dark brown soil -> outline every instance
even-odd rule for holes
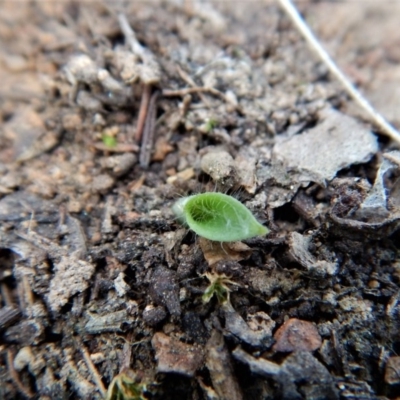
[[[400,397],[400,263],[398,245],[400,238],[400,145],[389,140],[374,127],[316,57],[275,1],[211,2],[155,1],[151,2],[39,2],[2,2],[0,9],[0,399],[8,399],[288,399],[367,399]],[[400,127],[398,4],[392,2],[342,3],[303,1],[299,10],[346,74],[394,125]],[[181,225],[170,208],[180,197],[208,191],[226,192],[243,202],[270,231],[269,235],[232,243],[210,242]]]

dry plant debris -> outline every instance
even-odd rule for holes
[[[351,102],[326,65],[311,55],[310,48],[274,0],[259,2],[183,2],[168,0],[154,2],[127,2],[116,5],[106,2],[4,2],[0,18],[0,327],[0,397],[5,399],[44,398],[111,399],[125,397],[144,399],[281,399],[399,398],[400,266],[398,247],[400,227],[399,143],[384,136],[386,126],[373,121]],[[394,82],[398,81],[398,5],[306,1],[299,5],[305,18],[349,77],[398,128],[399,97]],[[178,224],[171,208],[178,198],[217,190],[239,199],[271,233],[235,243],[209,242]]]

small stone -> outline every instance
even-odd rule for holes
[[[152,344],[154,351],[155,349],[157,364],[157,372],[166,373],[176,373],[185,375],[189,377],[194,376],[195,372],[202,366],[204,357],[203,351],[201,346],[191,345],[185,344],[162,333],[158,332],[152,337]]]
[[[249,314],[247,317],[247,323],[250,329],[256,332],[257,331],[263,331],[265,335],[272,336],[272,330],[274,329],[275,325],[275,321],[273,321],[269,315],[264,312],[260,311],[253,314]]]
[[[74,131],[80,129],[82,126],[82,120],[79,114],[74,113],[70,113],[63,116],[62,121],[63,128],[68,131]]]
[[[137,161],[136,155],[131,153],[123,153],[125,154],[105,157],[101,162],[103,168],[110,170],[111,174],[116,177],[119,177],[130,171]]]
[[[167,138],[163,136],[160,136],[156,141],[154,145],[155,150],[153,154],[152,159],[154,161],[163,161],[168,153],[170,153],[174,150],[174,146],[172,146]]]
[[[310,322],[293,318],[291,318],[282,325],[276,332],[274,336],[276,342],[273,347],[274,351],[282,352],[303,351],[314,351],[321,347],[322,342],[321,338],[315,325]]]
[[[240,315],[228,303],[225,307],[225,328],[228,332],[237,337],[244,342],[252,346],[263,346],[271,339],[272,333],[275,323],[267,314],[260,312],[248,316],[246,323]]]
[[[172,316],[176,317],[180,315],[181,311],[179,299],[179,287],[177,280],[176,272],[167,268],[160,266],[154,270],[152,275],[150,284],[149,291],[150,296],[155,303],[166,307]]]
[[[114,287],[119,297],[123,297],[130,289],[130,286],[124,281],[125,274],[121,272],[117,277],[118,278],[114,279]]]
[[[389,358],[386,364],[385,373],[385,374],[384,378],[386,383],[391,384],[396,384],[400,383],[400,356],[394,356]]]
[[[143,312],[143,319],[146,324],[152,327],[154,327],[164,321],[167,316],[167,312],[166,312],[164,307],[160,306],[147,305]]]
[[[91,187],[93,192],[106,192],[110,189],[111,189],[114,184],[114,179],[110,176],[106,174],[103,174],[96,176],[93,180]]]
[[[372,289],[376,289],[380,287],[380,285],[379,281],[375,280],[372,280],[368,282],[368,287]]]
[[[32,352],[31,347],[27,346],[26,347],[22,347],[17,354],[14,359],[14,367],[16,371],[21,371],[33,361],[34,357],[33,353]]]
[[[320,275],[329,275],[331,276],[336,274],[338,269],[338,264],[336,260],[332,262],[327,260],[318,260],[309,250],[313,243],[313,235],[303,235],[297,232],[292,232],[289,237],[290,255],[305,268],[310,272]]]
[[[192,167],[188,167],[190,168],[185,169],[174,175],[167,178],[167,183],[171,184],[177,180],[187,181],[194,177],[195,175],[194,169]]]
[[[230,188],[236,184],[236,171],[234,161],[232,157],[228,152],[221,150],[217,151],[211,151],[203,156],[201,160],[201,169],[207,174],[211,176],[214,182],[227,188]]]

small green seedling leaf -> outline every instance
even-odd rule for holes
[[[112,148],[116,146],[117,144],[117,140],[114,136],[108,135],[104,135],[102,136],[102,140],[104,144],[104,145],[110,148]]]
[[[217,127],[218,123],[219,122],[215,119],[210,118],[212,119],[208,120],[205,126],[205,130],[208,134],[210,132]]]
[[[240,202],[231,196],[220,193],[209,192],[201,194],[185,197],[177,201],[173,207],[173,210],[181,222],[188,225],[194,232],[200,236],[213,241],[227,242],[238,241],[251,238],[257,236],[262,236],[267,234],[269,230],[257,221],[249,209]]]

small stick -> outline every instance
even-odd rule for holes
[[[295,25],[312,48],[326,65],[331,73],[339,80],[352,98],[358,103],[360,107],[366,111],[373,121],[382,131],[385,134],[396,142],[400,143],[400,133],[381,116],[362,95],[336,65],[327,52],[322,47],[315,36],[290,0],[278,0],[283,9],[285,10]]]
[[[391,162],[399,167],[400,167],[400,159],[398,153],[400,152],[396,151],[397,154],[393,154],[393,152],[388,153],[384,153],[383,156],[385,158]]]
[[[136,37],[135,33],[131,27],[126,17],[123,13],[119,13],[118,15],[118,19],[120,27],[133,53],[139,55],[142,59],[146,58],[145,51],[143,47],[138,41]]]
[[[26,275],[22,275],[22,279],[18,284],[18,293],[21,306],[21,308],[24,312],[25,316],[29,318],[33,318],[32,311],[32,307],[34,303],[34,297],[30,286],[29,281]]]
[[[194,80],[178,65],[177,68],[178,73],[182,80],[184,80],[188,85],[192,87],[196,87],[197,86]],[[200,92],[198,94],[201,99],[206,106],[210,108],[210,103],[203,94],[204,93]]]
[[[184,96],[190,94],[196,93],[200,95],[202,93],[208,93],[220,98],[227,103],[232,104],[235,108],[238,113],[244,115],[244,112],[239,104],[234,104],[229,100],[225,94],[218,90],[214,88],[210,87],[205,87],[197,86],[193,87],[175,90],[171,90],[167,89],[163,90],[163,96],[168,97]]]
[[[147,115],[144,127],[142,142],[140,151],[139,160],[141,167],[146,168],[149,166],[151,157],[152,147],[153,149],[155,127],[156,119],[156,109],[157,111],[156,102],[160,92],[156,90],[151,97]]]
[[[126,41],[129,45],[131,49],[132,53],[140,57],[143,63],[143,67],[146,69],[140,75],[141,81],[146,84],[157,84],[160,80],[160,75],[161,73],[159,65],[154,55],[146,48],[141,45],[137,39],[135,33],[131,27],[126,17],[123,13],[118,14],[118,19],[121,30],[125,37]]]
[[[148,111],[149,104],[151,96],[151,85],[147,84],[143,84],[143,90],[140,107],[139,112],[135,137],[137,143],[140,143],[142,137],[143,129],[145,124],[146,118]]]
[[[87,365],[96,384],[98,389],[104,399],[106,397],[107,391],[96,368],[93,363],[87,350],[83,343],[79,343],[79,346],[84,358]]]
[[[30,388],[25,387],[23,383],[21,381],[17,372],[14,368],[14,366],[13,361],[14,363],[13,356],[11,349],[7,350],[7,363],[8,371],[12,380],[15,384],[18,389],[26,398],[30,399],[34,397],[34,395],[30,389]]]
[[[197,87],[193,87],[175,90],[163,90],[163,96],[169,97],[180,96],[184,96],[188,94],[198,93],[209,93],[226,100],[225,95],[221,92],[216,89],[208,87],[203,87],[195,86]]]
[[[2,298],[2,300],[5,305],[5,306],[14,307],[14,304],[12,296],[8,287],[4,282],[1,282],[0,287],[0,291]]]
[[[200,93],[205,93],[203,92],[214,94],[220,97],[225,95],[214,88],[210,88],[201,86],[196,86],[194,87],[189,88],[174,90],[164,89],[163,92],[163,96],[168,97],[182,96],[186,96],[187,94]]]
[[[127,335],[126,340],[123,347],[121,365],[120,364],[119,374],[124,373],[130,369],[131,358],[132,354],[132,345],[133,331],[130,331]]]
[[[113,147],[106,146],[104,143],[98,142],[88,142],[88,145],[93,147],[93,148],[97,150],[102,151],[113,153],[137,152],[139,151],[139,147],[135,144],[127,143],[120,143]]]

